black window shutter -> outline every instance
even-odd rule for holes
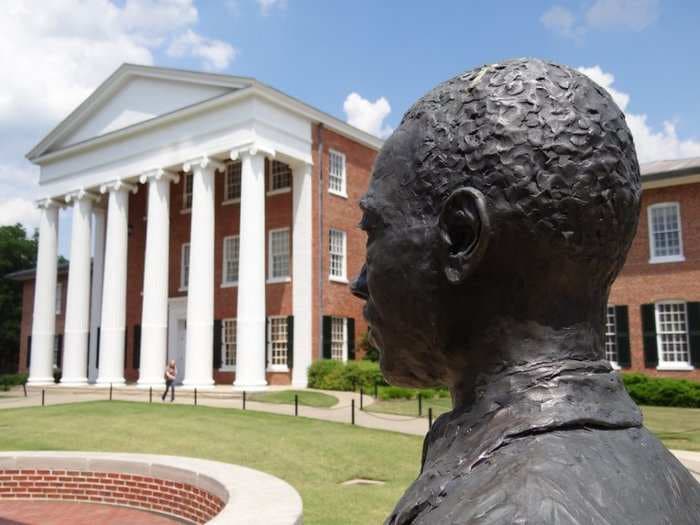
[[[293,368],[294,346],[294,317],[290,315],[291,316],[287,316],[287,365],[289,369]]]
[[[267,370],[269,362],[268,353],[269,355],[269,319],[267,316],[265,319],[265,347],[264,356],[265,370]]]
[[[346,318],[347,342],[347,360],[355,360],[355,322],[354,318]]]
[[[140,369],[140,354],[141,332],[141,325],[134,325],[133,336],[133,343],[132,350],[133,348],[132,359],[132,364],[134,369]]]
[[[332,359],[331,344],[331,332],[332,320],[331,316],[322,316],[322,340],[323,338],[322,357],[324,359]]]
[[[26,363],[27,369],[29,369],[31,360],[31,353],[32,347],[31,349],[32,336],[28,334],[27,339],[27,346]]]
[[[99,368],[100,356],[100,338],[101,340],[100,333],[100,328],[98,325],[97,329],[97,333],[96,352],[96,368]]]
[[[63,346],[63,336],[62,334],[58,334],[57,336],[56,334],[57,340],[57,350],[58,348],[57,357],[57,366],[58,368],[62,368]]]
[[[629,327],[628,308],[625,304],[621,306],[615,306],[616,332],[617,364],[622,368],[629,368],[631,365],[630,340],[629,335]]]
[[[125,326],[124,343],[124,368],[125,370],[128,366],[128,326]]]
[[[650,368],[655,368],[658,364],[657,335],[656,331],[655,308],[655,304],[642,304],[641,309],[643,336],[643,340],[645,367]]]
[[[213,321],[213,367],[216,371],[222,367],[222,321],[219,319]]]
[[[690,356],[691,364],[695,367],[700,367],[700,302],[687,302],[687,309],[688,333],[689,338]]]

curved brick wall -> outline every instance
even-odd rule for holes
[[[111,472],[89,472],[57,469],[43,470],[33,470],[29,469],[13,470],[0,470],[0,499],[48,499],[76,501],[119,505],[168,514],[198,524],[207,522],[219,513],[225,504],[221,499],[203,490],[189,484],[144,476]]]

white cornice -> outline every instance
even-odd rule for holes
[[[355,140],[360,143],[375,150],[381,149],[382,140],[262,83],[250,78],[229,76],[153,67],[124,64],[106,80],[79,106],[25,156],[34,163],[38,164],[76,153],[86,149],[167,123],[172,119],[178,119],[250,96],[256,95],[316,123],[321,123],[330,129]],[[127,79],[136,76],[144,76],[163,79],[229,87],[236,90],[136,124],[48,153],[45,152],[62,137],[71,130],[96,107],[104,100],[108,99]]]

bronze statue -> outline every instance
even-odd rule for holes
[[[421,473],[396,506],[386,524],[700,524],[700,485],[664,446],[642,426],[642,415],[603,355],[603,317],[611,284],[622,266],[637,227],[641,186],[636,151],[623,114],[605,90],[575,70],[539,60],[522,59],[476,68],[435,87],[408,111],[377,157],[368,193],[362,200],[362,227],[367,233],[367,262],[351,288],[363,299],[373,341],[381,351],[382,372],[392,384],[415,387],[449,386],[455,409],[439,417],[425,439]]]

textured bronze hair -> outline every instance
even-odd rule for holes
[[[470,186],[478,189],[486,196],[489,207],[502,214],[517,216],[525,234],[529,231],[539,238],[544,237],[553,248],[575,258],[606,267],[598,274],[605,280],[611,280],[621,267],[636,230],[641,188],[638,162],[632,137],[623,114],[606,91],[584,75],[570,68],[534,59],[518,59],[473,69],[439,85],[422,98],[406,113],[399,128],[412,121],[420,120],[423,133],[413,153],[415,167],[410,186],[423,197],[419,201],[426,211],[437,209],[450,193],[459,187]]]

